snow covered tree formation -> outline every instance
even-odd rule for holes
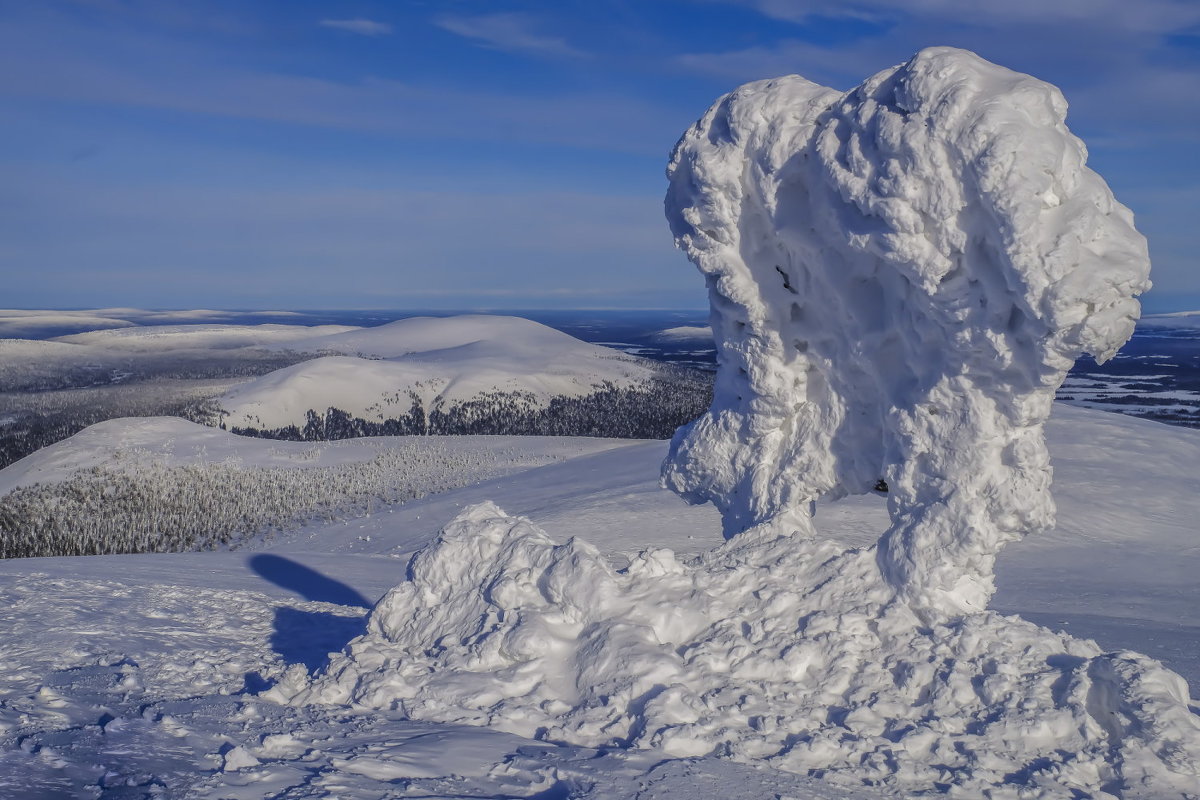
[[[1140,310],[1135,296],[1149,287],[1146,243],[1100,177],[1085,166],[1086,147],[1065,128],[1066,103],[1056,87],[953,48],[932,48],[842,94],[795,76],[747,84],[718,101],[681,140],[670,161],[667,214],[678,244],[708,278],[720,367],[711,411],[677,435],[663,474],[669,486],[695,502],[712,501],[722,510],[728,537],[763,523],[813,534],[809,502],[868,492],[881,477],[887,481],[892,524],[878,545],[878,566],[894,588],[918,605],[970,610],[987,606],[996,554],[1006,542],[1052,527],[1051,472],[1042,430],[1057,388],[1082,352],[1105,361],[1129,338]]]
[[[1063,125],[1065,105],[1056,89],[958,50],[936,47],[842,95],[795,77],[750,84],[721,99],[681,141],[672,160],[668,213],[677,236],[709,280],[720,363],[713,407],[674,440],[664,478],[687,497],[719,505],[729,541],[691,560],[661,548],[632,555],[624,570],[577,537],[560,544],[530,523],[488,503],[466,509],[409,563],[408,577],[375,605],[366,631],[315,676],[297,664],[263,696],[274,701],[401,709],[412,718],[479,725],[584,746],[651,747],[676,758],[717,755],[850,783],[892,786],[910,796],[1195,799],[1200,781],[1200,724],[1182,678],[1140,653],[1104,653],[1097,644],[986,610],[995,555],[1007,541],[1051,525],[1050,472],[1041,429],[1062,376],[1080,351],[1107,358],[1129,336],[1148,268],[1144,243]],[[875,548],[848,549],[816,537],[809,502],[868,491],[881,476],[888,481],[892,525]]]

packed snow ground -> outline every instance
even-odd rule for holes
[[[639,797],[859,798],[909,795],[881,788],[843,788],[768,768],[749,768],[711,757],[664,761],[665,753],[556,746],[482,729],[405,720],[399,712],[283,707],[255,698],[295,662],[315,670],[363,630],[365,609],[405,578],[407,559],[463,508],[491,498],[509,513],[526,515],[559,542],[578,535],[598,545],[611,565],[624,565],[642,547],[669,547],[682,555],[699,553],[718,542],[719,518],[712,506],[688,506],[657,485],[666,442],[595,441],[595,451],[335,524],[316,523],[268,544],[263,551],[0,561],[0,606],[3,742],[0,785],[83,797],[140,795],[127,782],[178,797],[508,796]],[[1059,404],[1048,428],[1060,514],[1056,529],[1010,546],[1000,556],[995,608],[1096,640],[1104,650],[1129,648],[1148,653],[1195,682],[1200,680],[1200,632],[1193,609],[1200,607],[1200,552],[1194,532],[1200,501],[1194,466],[1200,462],[1200,433]],[[883,497],[865,496],[819,505],[817,521],[829,539],[854,546],[872,541],[888,523]],[[275,463],[279,443],[239,439],[243,459]],[[530,436],[516,441],[537,454],[558,443]],[[163,451],[146,440],[138,449]]]

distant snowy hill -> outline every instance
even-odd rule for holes
[[[67,439],[43,448],[0,471],[0,558],[138,552],[166,552],[236,546],[321,518],[327,521],[370,514],[372,508],[394,504],[552,462],[619,446],[619,440],[535,437],[527,441],[513,437],[379,437],[328,443],[266,442],[171,417],[113,419],[95,424]]]
[[[243,347],[258,347],[286,342],[306,341],[358,330],[356,326],[330,325],[312,326],[277,324],[244,325],[230,324],[180,324],[106,329],[59,337],[54,341],[98,348],[108,351],[125,351],[148,352],[183,349],[229,349]],[[290,349],[305,349],[294,345]]]
[[[662,330],[656,336],[657,340],[668,342],[711,342],[713,334],[711,327],[707,326],[679,326]]]
[[[583,352],[579,347],[583,343],[565,333],[525,318],[499,315],[469,314],[446,317],[410,317],[375,327],[357,328],[343,332],[298,339],[276,347],[310,352],[379,358],[395,358],[412,354],[442,351],[480,342],[502,342],[510,348],[527,353],[538,351],[550,356],[563,351]],[[609,349],[591,347],[607,355],[614,355]]]
[[[650,361],[577,340],[567,334],[520,317],[469,315],[446,318],[409,318],[378,327],[281,343],[274,348],[343,354],[323,357],[278,370],[233,388],[219,399],[224,423],[230,430],[293,438],[340,438],[367,433],[490,433],[557,432],[591,434],[594,430],[569,430],[570,423],[558,420],[568,430],[540,430],[541,416],[552,407],[606,393],[654,393],[655,384],[676,373]],[[665,408],[672,400],[646,398],[624,416]],[[642,435],[663,436],[690,418],[686,414],[661,431],[661,424]],[[605,425],[602,420],[583,421],[583,414],[567,409],[562,414],[580,416],[579,425]],[[695,414],[708,401],[697,391]],[[314,420],[321,420],[322,433],[312,436]]]
[[[241,312],[205,309],[183,310],[152,310],[129,308],[103,308],[82,310],[36,309],[0,309],[0,338],[41,338],[108,329],[194,322],[220,322],[244,316]],[[285,319],[301,316],[295,312],[283,311],[252,311],[254,318]]]
[[[1154,328],[1200,328],[1200,310],[1195,311],[1177,312],[1148,315],[1143,316],[1138,323],[1139,327]]]
[[[283,324],[162,324],[141,327],[127,322],[118,328],[119,320],[67,314],[52,318],[45,315],[19,316],[6,320],[0,311],[0,337],[13,333],[31,333],[23,325],[57,325],[61,322],[88,326],[102,322],[109,327],[61,336],[54,339],[0,338],[0,385],[8,390],[33,391],[50,388],[66,388],[122,382],[121,375],[136,374],[144,377],[151,373],[191,368],[203,369],[214,362],[296,361],[297,355],[262,352],[266,346],[298,341],[306,341],[357,330],[354,326],[332,325],[311,326]],[[303,348],[292,346],[286,350],[304,352]]]

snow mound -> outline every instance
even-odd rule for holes
[[[719,367],[712,409],[675,438],[663,472],[667,484],[694,502],[712,501],[722,512],[729,542],[690,561],[663,549],[641,552],[619,571],[595,548],[576,538],[559,545],[530,523],[487,503],[467,509],[409,563],[408,580],[388,593],[371,612],[367,631],[313,678],[297,666],[267,695],[276,701],[400,709],[413,718],[489,726],[557,742],[658,748],[680,758],[711,755],[918,792],[1000,797],[1194,797],[1200,782],[1200,727],[1183,680],[1150,658],[1131,652],[1103,653],[1097,645],[989,611],[995,557],[1004,544],[1052,526],[1051,473],[1043,432],[1055,390],[1080,353],[1109,358],[1131,334],[1149,271],[1145,242],[1100,178],[1084,166],[1085,149],[1064,127],[1065,103],[1056,88],[957,50],[935,47],[841,95],[795,76],[750,84],[723,98],[684,136],[671,159],[667,212],[678,241],[708,278]],[[850,550],[819,537],[810,514],[814,502],[870,492],[881,478],[888,483],[890,526],[876,546]]]
[[[850,550],[796,535],[758,542],[742,536],[689,562],[664,549],[643,552],[619,572],[593,546],[576,538],[558,545],[531,523],[483,503],[463,511],[409,566],[409,579],[383,597],[369,616],[368,629],[314,679],[298,666],[265,695],[273,701],[400,709],[413,719],[484,725],[525,736],[592,746],[654,747],[680,758],[715,754],[792,771],[834,770],[867,782],[907,785],[951,784],[969,793],[1012,781],[1042,792],[1028,796],[1072,797],[1071,790],[1124,787],[1128,796],[1162,797],[1195,785],[1200,727],[1188,709],[1186,684],[1156,661],[1131,652],[1102,653],[1096,645],[990,612],[946,618],[929,627],[902,607],[889,607],[889,592],[870,576],[877,568],[869,550]]]

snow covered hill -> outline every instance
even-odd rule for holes
[[[233,388],[218,400],[223,410],[222,423],[234,431],[288,438],[338,438],[370,432],[396,433],[541,432],[535,422],[524,423],[560,403],[592,397],[599,393],[654,392],[656,381],[670,380],[673,373],[653,362],[580,341],[544,325],[517,317],[471,315],[445,318],[414,318],[331,336],[297,340],[275,347],[336,354],[287,367]],[[660,409],[681,397],[646,398],[644,413]],[[670,430],[690,418],[685,415],[668,426]],[[647,436],[670,434],[667,430],[642,433]],[[620,410],[629,419],[638,409]],[[314,422],[319,422],[319,432],[312,434]],[[349,429],[338,435],[338,425]]]
[[[99,330],[59,337],[53,341],[94,347],[96,352],[156,352],[185,349],[227,349],[294,343],[288,349],[304,350],[294,344],[357,330],[355,326],[333,325],[310,326],[279,324],[242,325],[234,324],[181,324],[144,327],[127,327]]]
[[[1141,318],[1139,325],[1148,328],[1180,328],[1189,329],[1200,328],[1200,311],[1189,311],[1185,312],[1178,312],[1146,315]]]
[[[316,668],[362,630],[363,609],[405,578],[406,559],[464,507],[487,499],[529,518],[559,541],[578,535],[594,543],[618,566],[643,548],[669,547],[683,555],[700,552],[719,542],[720,519],[712,506],[688,506],[657,484],[666,443],[515,437],[501,441],[501,451],[527,454],[529,467],[401,505],[377,506],[369,517],[309,523],[250,551],[0,560],[0,663],[0,788],[72,796],[98,783],[161,782],[173,796],[262,798],[289,791],[313,797],[371,796],[404,787],[427,796],[498,796],[624,797],[869,798],[912,796],[904,791],[836,786],[764,767],[750,769],[714,757],[666,761],[659,751],[590,750],[532,741],[491,730],[406,720],[397,712],[281,707],[255,698],[294,662]],[[1015,544],[1001,555],[996,607],[1097,640],[1103,649],[1134,648],[1148,653],[1195,681],[1200,679],[1195,608],[1200,606],[1200,552],[1194,545],[1194,520],[1200,517],[1200,488],[1193,474],[1200,459],[1200,433],[1059,404],[1048,428],[1061,519],[1055,531]],[[351,460],[393,440],[371,439],[317,445],[245,439],[183,423],[151,420],[110,423],[89,433],[24,466],[18,482],[1,470],[5,484],[69,479],[74,461],[86,468],[166,457],[175,467],[203,458],[299,470]],[[865,544],[888,524],[882,497],[866,495],[820,506],[821,532],[847,544]],[[576,457],[539,462],[558,447],[575,447]],[[437,439],[407,439],[440,447]]]
[[[138,552],[166,552],[239,546],[303,524],[315,516],[327,520],[368,515],[374,509],[611,446],[607,440],[544,437],[517,447],[510,437],[469,437],[378,438],[323,444],[291,442],[266,443],[171,417],[109,420],[95,425],[0,470],[0,558]]]
[[[44,309],[0,309],[0,338],[28,338],[33,339],[120,328],[174,324],[225,322],[248,315],[240,312],[205,309],[179,310],[153,310],[130,308],[103,308],[78,310]],[[283,311],[256,311],[249,314],[255,318],[271,320],[286,320],[300,316],[297,312]]]

